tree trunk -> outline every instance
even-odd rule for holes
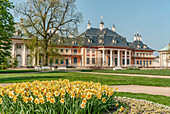
[[[45,55],[44,66],[48,66],[48,42],[45,43],[45,48],[44,49]]]

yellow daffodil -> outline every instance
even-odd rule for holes
[[[80,107],[83,108],[85,108],[86,105],[83,103],[81,103]]]
[[[63,98],[60,100],[60,103],[64,104],[64,102],[65,102]]]

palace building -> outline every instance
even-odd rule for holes
[[[100,28],[92,28],[90,22],[88,22],[87,26],[87,30],[81,34],[76,38],[69,38],[69,42],[72,42],[70,43],[64,43],[64,39],[60,39],[58,38],[54,39],[55,44],[56,42],[56,46],[58,49],[58,53],[63,56],[57,57],[48,57],[50,67],[51,66],[64,66],[85,67],[96,66],[109,67],[113,67],[117,66],[126,67],[132,66],[143,67],[152,67],[152,63],[155,58],[153,55],[154,50],[150,48],[145,44],[142,41],[142,36],[139,34],[134,35],[134,41],[132,42],[128,42],[126,38],[118,34],[115,30],[115,26],[113,24],[112,29],[104,28],[104,23],[105,22],[101,21],[99,27]],[[16,29],[16,32],[12,38],[11,37],[12,43],[12,48],[11,53],[13,58],[16,57],[19,62],[19,66],[27,67],[28,66],[33,66],[35,65],[35,61],[34,59],[30,62],[32,56],[30,52],[30,51],[25,44],[23,39],[27,39],[27,38],[22,32],[20,29]],[[39,57],[38,65],[43,65],[43,57]],[[19,28],[19,23],[15,26]],[[81,40],[81,44],[80,46],[80,42]]]
[[[170,42],[167,46],[159,50],[158,49],[159,55],[159,62],[160,60],[159,64],[160,62],[160,67],[170,67]]]

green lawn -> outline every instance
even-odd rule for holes
[[[15,70],[0,70],[0,73],[19,73],[32,72],[38,72],[32,69],[30,70],[31,69],[25,70],[17,70],[13,69]]]
[[[122,97],[134,98],[137,99],[141,99],[154,102],[157,103],[166,105],[170,106],[170,97],[159,95],[153,95],[140,93],[136,93],[122,92],[118,92],[114,95]]]
[[[38,80],[53,80],[64,79],[68,79],[71,81],[75,81],[79,80],[86,81],[100,82],[101,84],[114,85],[131,85],[131,84],[135,85],[154,86],[166,87],[170,87],[170,79],[156,78],[139,77],[121,76],[108,75],[90,74],[67,72],[63,72],[59,71],[57,72],[39,73],[24,73],[6,74],[1,74],[0,77],[0,83],[7,83],[22,82]],[[127,97],[131,98],[142,99],[150,101],[157,103],[166,105],[170,106],[170,97],[163,96],[159,95],[153,95],[138,93],[131,93],[123,92],[119,92],[115,94],[116,96]]]
[[[145,77],[123,76],[107,75],[91,74],[82,73],[64,72],[49,72],[47,73],[27,73],[7,74],[1,74],[0,77],[0,83],[7,83],[22,82],[38,80],[53,80],[64,79],[68,79],[72,81],[79,80],[83,81],[87,81],[100,82],[101,84],[114,85],[135,85],[152,86],[157,86],[166,87],[170,87],[170,79],[158,78],[149,78]]]
[[[115,70],[117,71],[109,70],[80,70],[83,72],[95,72],[110,73],[115,73],[130,74],[136,74],[151,75],[159,75],[170,76],[170,69],[161,69],[159,70]]]

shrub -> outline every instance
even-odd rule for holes
[[[106,85],[102,85],[99,83],[77,81],[71,82],[70,81],[65,79],[66,80],[52,81],[36,81],[32,82],[18,83],[10,85],[4,87],[0,87],[0,105],[1,113],[14,113],[12,112],[21,113],[46,113],[44,114],[51,113],[58,113],[65,114],[69,113],[71,114],[75,113],[80,114],[95,113],[99,113],[113,111],[117,111],[119,108],[119,111],[124,111],[124,109],[122,105],[116,106],[117,102],[113,99],[115,91],[110,87]]]

